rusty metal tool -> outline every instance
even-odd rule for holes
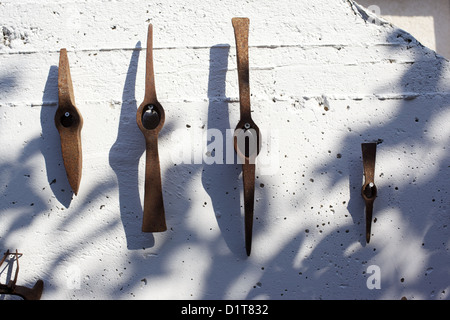
[[[165,111],[157,99],[156,95],[153,62],[153,28],[151,23],[148,28],[147,46],[146,53],[146,69],[145,92],[144,99],[137,111],[136,117],[137,125],[144,135],[146,143],[145,187],[142,232],[162,232],[167,230],[163,199],[159,156],[158,153],[158,135],[164,124],[165,120]]]
[[[371,227],[373,208],[373,204],[375,199],[377,195],[377,188],[374,181],[375,169],[376,151],[377,143],[361,143],[362,151],[364,177],[365,177],[361,192],[363,198],[365,202],[365,206],[366,234],[366,242],[369,243],[371,235]]]
[[[234,131],[234,148],[237,154],[242,161],[243,182],[244,190],[245,236],[245,242],[247,255],[250,256],[251,251],[254,207],[255,175],[255,166],[256,157],[260,150],[260,131],[258,127],[252,119],[251,114],[250,99],[249,76],[248,40],[249,32],[249,19],[236,17],[231,19],[234,30],[236,43],[240,109],[240,119]]]
[[[59,102],[54,119],[56,127],[60,135],[62,155],[67,176],[70,185],[75,195],[77,195],[80,184],[82,172],[82,158],[81,135],[81,131],[83,124],[83,119],[78,109],[76,108],[72,82],[68,58],[67,54],[67,50],[63,48],[60,52],[58,75],[58,88]]]
[[[25,300],[40,300],[42,293],[44,284],[42,280],[39,279],[32,288],[29,288],[24,286],[16,285],[18,275],[19,271],[19,263],[18,258],[23,255],[17,251],[17,249],[15,253],[11,253],[8,249],[0,262],[0,267],[9,255],[15,255],[15,258],[17,266],[16,267],[14,279],[9,281],[8,284],[0,284],[0,294],[6,294],[15,295],[19,296]]]

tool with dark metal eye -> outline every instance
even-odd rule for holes
[[[251,252],[254,206],[255,176],[255,164],[256,158],[260,150],[260,130],[251,117],[249,78],[248,38],[249,32],[249,18],[232,18],[232,24],[234,29],[236,44],[239,89],[240,109],[240,119],[235,129],[234,136],[234,147],[237,154],[242,161],[243,182],[244,190],[245,233],[246,254],[249,256]]]
[[[365,202],[366,212],[365,211],[366,227],[366,242],[369,243],[371,235],[371,227],[373,208],[373,204],[375,199],[377,195],[377,188],[374,181],[375,170],[376,150],[377,143],[362,143],[362,155],[363,161],[364,177],[365,177],[361,192],[363,198]]]
[[[15,295],[19,296],[25,300],[40,300],[42,293],[44,284],[42,280],[38,280],[32,288],[29,288],[24,286],[16,285],[19,269],[19,263],[18,258],[23,255],[17,251],[17,249],[15,253],[10,253],[8,249],[0,262],[0,267],[9,255],[15,255],[16,265],[16,269],[14,279],[9,281],[8,284],[0,284],[0,294],[6,294]]]
[[[153,29],[151,23],[148,28],[148,33],[146,55],[146,70],[145,91],[144,100],[138,108],[136,116],[137,125],[144,135],[146,143],[145,189],[142,232],[162,232],[167,230],[162,192],[162,188],[160,166],[158,151],[158,135],[164,124],[165,120],[165,113],[163,108],[157,99],[156,95],[153,62]]]
[[[76,196],[78,192],[82,173],[82,159],[81,136],[81,131],[83,124],[83,119],[80,113],[76,107],[68,58],[66,49],[61,49],[60,54],[58,74],[58,88],[59,102],[54,121],[57,129],[60,135],[62,155],[67,176],[70,185]]]

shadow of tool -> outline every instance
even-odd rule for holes
[[[42,155],[44,156],[48,182],[51,188],[53,193],[59,202],[67,208],[69,207],[73,197],[73,193],[67,178],[62,155],[60,137],[54,121],[55,113],[58,106],[58,66],[51,66],[48,75],[46,83],[43,91],[42,104],[40,118],[42,131],[41,148]]]
[[[122,101],[117,138],[110,150],[109,155],[109,162],[111,167],[117,176],[118,184],[120,213],[126,237],[128,249],[140,249],[154,246],[154,236],[150,233],[145,233],[141,232],[142,216],[143,212],[139,190],[139,162],[141,157],[145,150],[145,143],[142,135],[136,123],[137,104],[135,94],[136,77],[141,44],[139,41],[132,53],[123,90]]]
[[[241,171],[241,165],[237,165],[233,147],[227,149],[227,139],[226,130],[231,128],[229,116],[229,102],[225,95],[226,91],[226,75],[228,68],[228,58],[230,46],[225,44],[219,44],[211,47],[210,52],[210,63],[208,83],[208,95],[209,103],[208,110],[207,131],[213,133],[212,141],[208,144],[207,151],[215,162],[204,164],[202,176],[202,183],[212,202],[213,210],[223,237],[230,250],[239,256],[243,255],[243,237],[236,237],[237,232],[243,229],[243,225],[240,206],[240,187],[242,183],[239,179]],[[227,159],[232,157],[226,152],[232,152],[233,156],[233,164],[227,163]]]

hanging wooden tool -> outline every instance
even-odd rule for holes
[[[234,136],[234,147],[237,154],[242,161],[242,166],[244,193],[245,231],[245,242],[247,255],[249,256],[251,252],[254,206],[255,176],[255,165],[256,157],[260,150],[260,132],[258,127],[254,122],[251,117],[249,77],[248,37],[249,33],[249,18],[232,18],[232,24],[234,29],[236,44],[239,91],[240,107],[240,119],[235,129]]]
[[[362,152],[364,175],[364,183],[362,187],[361,193],[365,203],[366,237],[366,242],[369,243],[371,235],[371,226],[373,210],[373,204],[375,199],[377,195],[377,188],[374,181],[375,171],[376,149],[377,143],[362,143]]]
[[[54,120],[57,129],[60,135],[62,155],[67,176],[70,185],[75,195],[78,195],[82,172],[82,158],[81,135],[81,131],[83,124],[83,119],[78,109],[76,108],[72,82],[70,71],[69,62],[66,49],[61,49],[60,54],[58,74],[58,91],[59,101]]]
[[[158,153],[158,136],[165,122],[165,113],[163,108],[157,99],[156,95],[153,62],[153,29],[151,23],[148,28],[147,46],[146,53],[146,70],[145,91],[144,100],[138,108],[136,116],[137,125],[144,135],[146,143],[145,187],[143,217],[142,232],[162,232],[167,230],[163,199],[159,156]]]
[[[16,284],[18,276],[19,270],[19,263],[18,258],[23,255],[17,251],[17,249],[15,253],[11,253],[8,249],[0,262],[0,267],[9,255],[14,255],[16,262],[16,267],[14,279],[9,281],[8,284],[0,284],[0,294],[7,294],[19,296],[25,300],[40,300],[42,293],[44,285],[43,280],[38,280],[32,288],[24,287],[26,286],[21,286]]]

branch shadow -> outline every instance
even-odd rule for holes
[[[2,94],[5,95],[5,94],[9,93],[8,90],[15,87],[17,83],[17,80],[15,76],[9,75],[0,76],[0,89],[2,90]]]
[[[431,51],[424,48],[405,32],[395,29],[387,38],[388,42],[410,50],[418,46],[420,53],[399,80],[397,85],[404,91],[404,98],[393,98],[401,101],[387,121],[372,121],[372,125],[346,134],[336,149],[340,156],[309,169],[313,172],[327,174],[328,184],[317,191],[331,190],[348,179],[349,196],[345,212],[341,209],[339,214],[349,214],[353,224],[337,225],[333,231],[323,236],[315,234],[317,242],[312,250],[300,259],[291,252],[300,252],[311,233],[298,232],[294,239],[281,249],[280,254],[271,260],[269,270],[280,270],[277,261],[286,259],[286,255],[293,260],[298,259],[297,267],[283,268],[284,272],[298,279],[297,286],[293,285],[286,276],[270,271],[263,276],[261,282],[267,284],[277,277],[288,289],[279,298],[293,297],[303,299],[358,298],[358,292],[365,292],[375,299],[383,299],[388,295],[400,298],[407,292],[418,292],[433,299],[447,291],[449,283],[440,281],[449,271],[450,256],[445,242],[435,240],[449,238],[448,219],[442,220],[449,202],[447,192],[442,192],[449,179],[448,160],[450,156],[449,149],[436,151],[443,144],[430,134],[432,122],[448,107],[448,101],[439,94],[445,89],[442,85],[442,76],[448,62]],[[386,154],[396,162],[375,169],[375,182],[378,186],[378,196],[374,204],[371,243],[365,244],[365,205],[361,195],[363,173],[361,144],[365,142],[377,142],[377,162]],[[413,239],[417,252],[426,252],[428,269],[407,284],[405,273],[410,265],[421,265],[423,256],[417,257],[417,261],[407,259],[410,255],[400,256],[398,250],[391,247],[381,250],[384,246],[389,244],[389,239],[397,241],[400,235],[383,235],[376,222],[381,220],[388,224],[393,218],[386,216],[385,212],[396,212],[404,225],[411,229],[406,232],[402,230],[405,246],[411,249],[412,244],[408,243]],[[361,261],[369,261],[373,259],[392,268],[392,270],[383,269],[383,290],[368,290],[364,279],[366,274],[361,275]],[[420,158],[414,163],[404,161],[413,154],[415,148],[432,157],[432,167],[429,173],[420,172],[429,164],[420,164]],[[371,114],[372,103],[365,101],[353,101],[361,114]],[[263,292],[274,299],[273,292],[259,289],[259,293]],[[317,283],[317,291],[312,289],[312,278]],[[404,168],[395,172],[387,172],[389,168]],[[354,287],[354,295],[348,291],[348,287]],[[250,293],[248,298],[256,298],[256,293]],[[432,101],[427,96],[437,93]],[[437,275],[430,277],[430,268]],[[335,110],[335,112],[347,112],[344,110]],[[346,264],[347,272],[341,264]],[[381,86],[380,91],[388,90]],[[382,97],[380,101],[390,99]],[[334,259],[325,259],[331,255]],[[404,284],[399,285],[400,278]]]
[[[411,147],[429,148],[433,142],[426,137],[429,128],[429,124],[443,106],[435,105],[428,105],[428,108],[424,108],[420,96],[404,98],[391,122],[378,126],[371,127],[364,131],[359,132],[359,136],[347,136],[343,143],[344,148],[353,150],[352,155],[354,163],[358,159],[358,166],[349,167],[350,186],[351,190],[348,208],[353,217],[364,215],[364,204],[360,192],[362,184],[362,165],[361,142],[378,142],[377,153],[381,154],[396,151],[398,161],[404,167],[414,169],[412,164],[403,162],[403,156]],[[421,202],[418,198],[413,196],[420,189],[420,179],[413,179],[406,185],[401,186],[395,180],[396,172],[383,172],[375,169],[375,179],[384,184],[383,188],[379,189],[378,196],[374,203],[374,219],[376,223],[376,212],[390,208],[397,207],[402,214],[405,220],[409,220],[406,215],[410,208],[410,203],[416,203],[420,208]],[[434,62],[427,57],[420,57],[410,67],[400,80],[400,86],[407,92],[419,92],[424,91],[425,95],[432,92],[436,92],[444,69],[444,59],[436,58]],[[420,76],[426,68],[433,68],[433,75],[424,80]],[[424,188],[421,192],[420,198],[432,198],[432,191],[428,188]],[[401,38],[405,46],[409,47],[412,39],[402,34]],[[444,158],[442,163],[434,165],[441,167],[438,171],[443,172],[445,167]],[[412,225],[420,230],[423,226],[421,222],[417,221]],[[399,35],[395,34],[387,40],[394,42],[393,38],[398,39]],[[372,236],[376,236],[376,230],[372,229]],[[437,175],[432,178],[439,180],[441,176]]]
[[[51,133],[50,143],[47,143],[47,132],[52,127],[44,120],[40,120],[44,123],[41,137],[36,137],[26,142],[20,153],[12,160],[0,163],[0,177],[3,200],[0,203],[0,214],[6,213],[10,210],[19,211],[15,215],[5,234],[0,234],[0,247],[8,248],[9,239],[8,235],[17,232],[31,224],[35,216],[47,209],[47,204],[38,194],[38,190],[35,186],[30,184],[30,180],[35,179],[32,175],[34,171],[30,160],[41,151],[45,158],[54,164],[52,168],[57,167],[58,156],[61,157],[61,153],[52,148],[56,139],[56,145],[60,144],[55,126],[56,137]],[[48,105],[57,105],[54,103],[46,103],[55,89],[57,95],[57,67],[51,67],[44,92],[42,114],[48,115],[50,112]],[[11,76],[4,79],[0,79],[0,84],[6,84],[10,86],[14,86],[16,82]],[[64,200],[63,190],[61,193],[56,192],[57,199],[62,199],[67,204]],[[65,177],[64,167],[60,172],[63,177]],[[53,173],[54,177],[58,177],[60,173]],[[21,121],[17,125],[23,126]],[[53,125],[53,113],[51,117]],[[71,197],[70,192],[66,193]]]
[[[430,124],[448,109],[448,99],[435,98],[435,104],[422,107],[429,101],[418,98],[402,100],[390,121],[357,132],[347,133],[338,147],[342,156],[310,168],[314,173],[327,171],[328,183],[325,187],[330,188],[348,180],[350,190],[346,213],[350,213],[353,224],[334,226],[331,233],[316,237],[317,243],[311,244],[312,232],[299,231],[279,248],[279,253],[264,261],[264,271],[260,271],[258,286],[245,295],[249,299],[264,297],[286,299],[357,298],[362,295],[380,299],[388,289],[365,293],[366,283],[361,273],[364,263],[377,256],[384,259],[385,253],[374,250],[373,244],[364,248],[364,204],[360,192],[362,178],[361,143],[382,139],[377,152],[397,152],[400,163],[402,154],[412,145],[431,149],[440,142],[431,135]],[[378,217],[377,213],[394,207],[411,229],[411,234],[423,236],[420,250],[427,250],[427,264],[434,268],[433,274],[416,278],[410,283],[406,276],[404,287],[420,293],[431,289],[437,292],[448,290],[448,267],[450,260],[448,249],[441,239],[449,239],[448,212],[449,149],[441,150],[433,166],[435,170],[406,184],[397,184],[394,173],[376,172],[376,178],[384,174],[374,209],[374,218]],[[118,137],[109,154],[109,162],[117,177],[121,218],[126,234],[128,249],[132,250],[155,245],[153,235],[140,233],[142,209],[138,187],[139,160],[145,150],[143,137],[135,123],[136,110],[135,85],[140,42],[132,53],[123,91]],[[69,207],[68,193],[62,191],[62,183],[66,184],[64,167],[61,162],[61,153],[52,146],[59,145],[58,135],[53,123],[53,110],[47,106],[41,109],[42,137],[29,141],[18,158],[0,166],[0,178],[7,185],[5,199],[19,201],[15,204],[0,202],[0,212],[15,206],[23,212],[16,217],[10,229],[16,231],[27,226],[38,210],[45,211],[46,203],[24,181],[31,166],[26,160],[40,151],[45,156],[48,180],[56,197]],[[201,183],[211,199],[219,228],[228,247],[235,256],[245,257],[243,237],[236,237],[237,231],[243,228],[239,201],[240,165],[204,165]],[[208,128],[229,128],[228,103],[225,98],[225,78],[229,48],[219,45],[211,48],[210,74],[208,84]],[[407,92],[418,92],[424,88],[430,92],[437,91],[443,71],[447,67],[443,59],[435,60],[419,57],[399,79],[400,86]],[[241,264],[227,264],[229,256],[219,256],[206,279],[207,293],[203,293],[204,299],[212,295],[226,299],[228,284],[239,280],[246,271]],[[54,95],[57,90],[57,67],[51,66],[43,97],[43,104],[57,100]],[[180,191],[180,195],[167,198],[186,205],[184,186],[177,186],[175,177],[181,166],[165,171],[166,185]],[[152,275],[167,273],[166,266],[178,252],[177,246],[184,245],[176,242],[152,270]],[[392,280],[387,279],[383,286],[388,287],[403,276],[399,270],[393,270]],[[363,101],[360,112],[368,111],[372,105]],[[393,33],[387,42],[395,42],[403,38]],[[299,202],[308,202],[307,196],[298,191]],[[8,235],[1,235],[0,242],[5,247],[8,243]],[[99,195],[104,186],[98,185],[92,197]],[[424,70],[433,75],[426,79],[420,77]],[[361,247],[347,254],[356,241]],[[374,241],[378,237],[376,225],[372,229]],[[405,164],[415,171],[418,164]],[[149,272],[146,265],[138,267],[144,272]],[[78,243],[74,243],[72,250],[80,250]],[[200,170],[201,166],[188,166],[193,170]],[[411,46],[411,41],[405,40],[404,47]],[[400,263],[400,257],[395,257],[393,264]],[[96,229],[92,239],[102,230]],[[421,261],[406,261],[412,265]],[[312,248],[301,252],[306,245]],[[323,191],[311,188],[310,192]],[[169,125],[164,132],[170,131]],[[395,294],[401,295],[400,289]],[[59,261],[50,266],[55,267]]]

